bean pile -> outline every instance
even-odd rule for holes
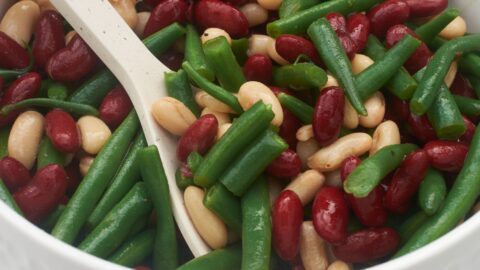
[[[458,9],[448,7],[448,0],[417,1],[413,0],[224,0],[109,0],[112,5],[153,54],[173,71],[164,75],[168,96],[155,101],[150,111],[159,126],[178,138],[176,184],[183,191],[185,207],[195,228],[213,252],[192,260],[183,240],[177,236],[166,176],[156,147],[148,147],[132,104],[119,82],[48,1],[23,0],[13,4],[0,22],[0,198],[22,215],[57,238],[95,256],[138,269],[242,269],[247,270],[286,269],[326,270],[360,269],[396,258],[425,246],[455,228],[479,209],[480,181],[480,132],[476,127],[480,119],[480,34],[467,34],[467,26]]]

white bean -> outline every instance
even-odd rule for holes
[[[343,122],[343,127],[347,128],[348,129],[355,129],[358,127],[359,123],[359,116],[357,112],[348,99],[348,98],[345,97],[344,115]]]
[[[349,270],[351,269],[349,265],[346,263],[340,260],[336,260],[332,264],[331,263],[327,269],[328,270]]]
[[[381,92],[377,92],[365,101],[364,105],[367,111],[368,115],[366,116],[359,116],[359,121],[360,125],[366,128],[374,128],[380,124],[383,121],[385,113],[385,98]]]
[[[223,136],[228,130],[232,125],[231,123],[224,123],[226,124],[222,124],[218,129],[217,136],[216,134],[216,139],[217,141],[221,139]]]
[[[268,19],[268,11],[257,3],[248,3],[239,8],[239,9],[245,16],[246,17],[250,27],[256,26],[265,23]]]
[[[28,169],[32,168],[37,157],[39,144],[43,134],[45,122],[43,115],[35,111],[26,111],[18,116],[11,129],[8,140],[8,150],[9,156],[17,160],[21,163]]]
[[[352,71],[354,75],[356,75],[362,72],[374,63],[374,61],[369,57],[365,55],[361,54],[355,54],[355,55],[351,62],[352,66]]]
[[[265,35],[253,34],[249,39],[249,48],[247,52],[249,56],[256,54],[261,54],[267,56],[268,56],[268,48],[270,43],[275,41],[274,40],[274,39],[269,36]]]
[[[282,0],[257,0],[258,4],[264,8],[268,10],[278,10],[282,2]]]
[[[444,81],[448,88],[450,88],[454,81],[457,74],[458,69],[458,65],[456,61],[454,61],[449,68],[448,72],[444,79]]]
[[[314,137],[313,129],[312,125],[306,125],[297,130],[296,135],[297,140],[303,142],[307,141]]]
[[[88,172],[95,159],[95,157],[86,155],[80,159],[79,165],[79,169],[82,176],[88,175],[87,174]]]
[[[373,134],[372,147],[370,148],[369,155],[371,156],[381,149],[386,146],[400,144],[401,141],[399,128],[395,122],[389,120],[382,123],[378,126]]]
[[[267,52],[269,57],[278,64],[281,65],[288,65],[289,63],[288,61],[279,55],[276,49],[276,42],[275,40],[271,40],[269,44],[267,46]]]
[[[464,36],[467,31],[467,26],[466,21],[461,17],[459,16],[456,18],[445,27],[439,34],[440,37],[444,38],[449,40]]]
[[[75,30],[72,30],[68,32],[65,36],[65,43],[68,44],[69,44],[73,37],[77,34]]]
[[[269,194],[270,204],[272,208],[278,196],[281,192],[282,191],[282,187],[280,183],[279,184],[279,180],[271,177],[270,176],[267,180],[268,188],[269,190]]]
[[[201,116],[208,114],[211,114],[215,116],[217,120],[219,126],[223,126],[222,125],[231,123],[231,120],[229,114],[225,113],[222,113],[214,111],[209,108],[204,108],[201,113]]]
[[[320,149],[320,147],[316,140],[312,138],[312,139],[309,140],[304,142],[300,141],[297,144],[296,151],[302,163],[302,167],[303,169],[307,169],[308,168],[308,164],[307,163],[309,158]]]
[[[77,121],[77,125],[80,131],[82,140],[82,149],[86,152],[90,154],[95,155],[101,150],[112,134],[108,126],[100,119],[96,117],[92,116],[83,116]]]
[[[198,92],[195,95],[195,100],[200,107],[205,108],[205,107],[209,108],[214,111],[224,113],[235,113],[235,112],[231,107],[215,98],[204,91],[203,90]]]
[[[326,252],[326,245],[324,240],[319,236],[314,227],[312,221],[304,221],[301,228],[300,243],[300,256],[305,270],[326,270],[328,266],[328,260]]]
[[[244,110],[247,110],[257,102],[261,100],[266,104],[272,106],[272,110],[274,113],[274,118],[271,123],[276,126],[280,126],[282,124],[284,116],[283,114],[283,110],[279,101],[275,95],[270,88],[260,82],[250,81],[243,84],[240,88],[238,92],[238,101]]]
[[[147,23],[149,18],[150,18],[151,14],[150,12],[139,12],[138,14],[137,12],[138,21],[135,27],[134,26],[134,31],[139,37],[143,37],[143,34]]]
[[[320,189],[323,185],[325,181],[325,176],[321,173],[315,170],[307,170],[301,174],[296,177],[285,189],[294,191],[299,197],[301,201],[304,206],[311,202],[315,195]]]
[[[327,76],[327,81],[326,85],[321,88],[324,88],[336,86],[339,86],[339,84],[336,78],[329,74]]]
[[[175,135],[181,136],[196,119],[195,115],[181,102],[171,97],[164,97],[154,102],[151,110],[154,118],[158,124],[171,133]]]
[[[136,26],[138,22],[138,18],[135,6],[136,2],[136,0],[109,0],[110,3],[118,13],[130,27],[130,28],[134,29]]]
[[[29,43],[35,28],[36,23],[40,15],[40,8],[36,2],[28,0],[18,2],[9,8],[0,23],[0,31],[3,32],[14,40],[23,47],[26,47]]]
[[[201,36],[202,45],[208,41],[216,38],[222,36],[226,38],[228,43],[231,44],[232,42],[232,40],[230,36],[225,30],[218,28],[209,28],[205,30]]]

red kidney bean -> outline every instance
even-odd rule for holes
[[[433,167],[439,170],[449,172],[458,172],[462,169],[466,156],[468,152],[468,145],[463,144],[458,142],[437,140],[427,143],[424,147],[424,149],[427,154],[431,164]]]
[[[186,14],[189,7],[189,3],[185,0],[164,0],[157,4],[154,9],[153,9],[145,27],[143,35],[145,37],[147,37],[154,33],[175,22],[182,23],[186,23]]]
[[[26,50],[20,46],[17,42],[4,33],[0,31],[0,67],[8,69],[21,69],[27,67],[29,63],[29,56]]]
[[[291,270],[305,270],[302,260],[297,255],[297,258],[293,261],[295,262],[291,262]]]
[[[352,195],[348,195],[348,198],[353,211],[361,223],[366,226],[372,227],[376,227],[381,226],[385,224],[387,220],[388,214],[383,204],[385,192],[381,186],[377,186],[376,188],[369,193],[366,197],[362,198],[356,198]]]
[[[27,184],[31,179],[28,169],[21,163],[15,159],[10,157],[5,157],[0,160],[0,178],[11,192],[15,192],[19,188]]]
[[[30,98],[37,96],[41,86],[41,77],[38,73],[34,72],[30,72],[20,77],[11,84],[6,90],[0,102],[0,107],[11,104]],[[3,127],[13,122],[13,121],[18,115],[20,111],[14,111],[6,115],[0,115],[0,127]]]
[[[46,127],[46,134],[50,139],[55,148],[59,151],[63,153],[74,153],[80,149],[81,145],[80,136],[78,128],[75,121],[72,116],[68,113],[64,111],[58,109],[54,109],[48,113],[45,117]]]
[[[339,39],[345,51],[350,59],[352,59],[358,50],[356,43],[351,37],[349,33],[347,31],[346,25],[346,21],[345,17],[341,14],[337,13],[329,13],[326,17],[335,32],[336,32]]]
[[[275,86],[268,86],[277,97],[280,93],[284,93],[289,95],[293,95],[292,92],[291,92],[287,89]]]
[[[333,30],[338,33],[339,31],[342,32],[346,32],[347,30],[347,26],[346,28],[347,23],[345,18],[342,14],[334,12],[335,13],[330,13],[325,16],[325,17],[329,22]]]
[[[0,91],[3,90],[4,81],[3,77],[0,76]]]
[[[433,54],[423,41],[417,49],[407,61],[404,66],[412,75],[427,65],[429,60],[433,55]],[[419,39],[417,35],[411,29],[404,25],[398,24],[400,25],[395,25],[388,29],[386,36],[386,44],[388,48],[392,47],[400,41],[401,41],[406,34],[409,34],[418,39]]]
[[[247,0],[222,0],[225,2],[233,6],[240,6],[246,3],[247,2],[249,1]]]
[[[448,5],[448,0],[421,0],[423,1],[415,0],[403,0],[410,8],[410,13],[412,18],[424,17],[428,17],[436,15],[443,11]]]
[[[36,66],[43,69],[48,59],[55,53],[61,49],[65,47],[65,36],[63,20],[61,16],[57,11],[49,10],[42,13],[36,25],[35,32],[35,37],[32,50],[35,61]]]
[[[289,145],[290,149],[294,149],[295,151],[298,141],[296,137],[296,132],[302,125],[301,121],[292,113],[288,110],[284,108],[282,109],[283,111],[284,119],[281,126],[280,125],[279,134]]]
[[[58,51],[50,57],[46,64],[45,69],[49,75],[53,80],[67,82],[71,82],[80,80],[92,72],[98,62],[98,58],[81,37],[76,33],[66,47]]]
[[[101,104],[99,108],[100,117],[112,130],[119,126],[131,110],[133,106],[124,88],[120,84],[114,88],[106,95]]]
[[[324,239],[330,243],[335,244],[341,244],[346,241],[348,233],[347,231],[349,214],[348,206],[343,193],[342,190],[335,187],[325,186],[317,193],[313,204],[312,213],[312,219],[316,232]]]
[[[275,202],[272,209],[272,221],[273,241],[273,245],[279,257],[286,261],[293,261],[296,257],[299,251],[299,246],[301,226],[303,221],[303,206],[298,196],[294,191],[286,190],[280,193]]]
[[[275,177],[284,179],[288,178],[292,178],[296,176],[300,173],[302,168],[302,164],[300,159],[296,152],[290,149],[287,149],[278,157],[267,167],[266,172],[270,175]]]
[[[391,107],[395,116],[396,119],[398,119],[400,123],[405,122],[407,122],[410,114],[409,104],[407,101],[401,100],[395,97],[392,97],[391,102]]]
[[[343,161],[341,168],[341,180],[344,181],[345,181],[350,174],[355,170],[362,161],[361,159],[355,156],[350,156]]]
[[[72,195],[76,190],[80,183],[82,179],[82,177],[79,168],[79,164],[78,160],[73,160],[69,165],[65,167],[65,169],[67,177],[67,194]]]
[[[161,3],[161,0],[143,0],[145,1],[141,1],[146,4],[151,8],[153,9],[155,6],[159,4],[160,1]]]
[[[208,114],[201,117],[192,124],[182,136],[179,141],[177,147],[177,158],[181,161],[186,161],[190,153],[195,151],[203,155],[213,144],[218,130],[218,122],[214,115]]]
[[[393,213],[402,214],[407,210],[413,197],[417,191],[426,174],[430,164],[428,156],[426,152],[422,150],[417,150],[407,156],[401,165],[396,171],[391,180],[387,191],[385,195],[385,207]]]
[[[245,63],[243,67],[243,72],[247,81],[256,81],[261,82],[265,84],[269,84],[272,79],[272,71],[273,67],[270,58],[264,55],[260,54],[256,54],[249,57]]]
[[[355,42],[350,36],[347,32],[338,32],[337,34],[340,41],[349,59],[353,59],[358,49]]]
[[[171,49],[159,56],[159,60],[166,66],[170,69],[176,71],[178,71],[181,67],[184,57],[185,56],[181,53],[172,49]]]
[[[335,141],[339,136],[343,121],[345,101],[343,90],[338,87],[328,87],[323,90],[318,98],[314,109],[313,122],[312,124],[315,138],[321,146],[325,146]]]
[[[347,31],[352,39],[355,43],[358,51],[363,51],[366,45],[370,31],[370,22],[367,16],[361,13],[356,13],[350,16],[349,16],[346,23],[346,27]]]
[[[473,138],[475,131],[476,127],[474,123],[467,118],[468,117],[463,116],[464,124],[465,122],[466,129],[465,133],[459,138],[459,142],[470,144]]]
[[[472,86],[471,85],[468,80],[467,80],[459,73],[457,73],[454,81],[450,89],[452,93],[453,94],[470,98],[472,98],[476,99],[477,97]]]
[[[367,262],[387,256],[397,249],[400,243],[400,237],[394,229],[386,227],[381,228],[371,228],[358,231],[348,236],[346,243],[333,247],[333,253],[337,258],[350,263],[362,263]]]
[[[408,20],[410,16],[410,8],[406,3],[401,0],[389,0],[376,6],[369,11],[367,15],[370,21],[371,25],[371,32],[375,35],[379,37],[383,37],[389,28],[397,24],[401,24]]]
[[[36,173],[32,181],[27,185],[21,188],[12,195],[27,219],[33,222],[39,221],[49,213],[62,199],[65,194],[67,186],[67,178],[66,173],[62,167],[56,164],[52,164],[43,168]]]
[[[435,132],[426,115],[420,116],[415,115],[414,113],[410,113],[408,119],[408,124],[414,136],[419,140],[424,143],[437,139],[436,133]]]
[[[218,0],[200,0],[195,4],[194,11],[195,21],[200,29],[202,31],[208,28],[215,27],[220,28],[226,31],[234,38],[239,38],[247,36],[249,32],[249,27],[248,22],[244,14],[234,7]]]
[[[180,172],[183,177],[187,178],[191,178],[193,177],[193,173],[190,168],[189,168],[187,163],[183,162],[180,165]]]

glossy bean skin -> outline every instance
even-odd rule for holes
[[[36,66],[43,69],[46,63],[51,56],[55,53],[61,49],[65,47],[65,36],[63,20],[61,16],[58,12],[52,10],[48,10],[41,14],[39,20],[36,25],[35,32],[35,38],[33,44],[32,51]]]
[[[201,154],[205,154],[210,147],[214,144],[218,128],[218,122],[216,118],[212,114],[208,114],[201,117],[192,124],[185,132],[180,139],[177,146],[177,158],[181,161],[186,161],[190,153],[195,151]]]
[[[459,73],[457,73],[457,74],[450,89],[452,93],[452,94],[476,99],[477,97],[474,90],[469,82]]]
[[[361,13],[355,13],[347,18],[346,25],[346,31],[350,34],[351,39],[355,42],[358,52],[363,51],[366,45],[370,31],[370,22],[367,16]]]
[[[301,161],[297,153],[290,149],[287,149],[278,157],[267,167],[266,172],[270,175],[274,177],[285,179],[292,178],[298,175],[301,171],[302,166]]]
[[[22,47],[14,40],[4,33],[0,31],[0,67],[8,69],[21,69],[27,67],[29,63],[29,56],[26,50]]]
[[[444,141],[438,140],[427,143],[424,147],[424,149],[427,154],[431,164],[436,169],[447,172],[458,172],[462,169],[466,156],[468,152],[468,146],[462,143],[450,141]]]
[[[351,37],[346,28],[347,24],[345,17],[339,13],[330,13],[326,15],[326,18],[329,22],[332,28],[336,33],[345,51],[350,59],[354,59],[353,58],[358,49],[356,43]]]
[[[112,130],[119,126],[126,117],[133,107],[131,101],[123,87],[119,85],[113,89],[106,95],[101,104],[99,108],[100,117]]]
[[[30,98],[37,96],[41,86],[41,75],[35,72],[31,72],[22,76],[16,80],[6,89],[4,94],[0,102],[0,107],[11,104]],[[20,112],[14,111],[6,115],[0,115],[0,127],[6,126],[12,122]]]
[[[0,160],[0,177],[11,192],[15,192],[19,188],[27,184],[31,179],[28,169],[21,163],[15,159],[10,157],[5,157]]]
[[[285,190],[277,198],[272,209],[272,219],[273,245],[277,253],[283,260],[292,261],[296,258],[299,251],[299,246],[301,226],[303,221],[303,207],[299,198],[293,191]]]
[[[58,51],[50,57],[46,64],[45,69],[51,78],[56,81],[66,82],[77,81],[83,78],[90,73],[94,69],[98,62],[98,58],[81,37],[77,34],[72,39],[65,48]]]
[[[475,125],[471,120],[464,116],[463,115],[464,124],[465,122],[466,129],[465,133],[459,138],[459,142],[465,143],[468,144],[472,141],[475,131],[476,126]]]
[[[416,0],[404,0],[404,1],[410,8],[411,17],[415,18],[418,17],[420,18],[433,16],[438,14],[445,9],[448,5],[448,0],[424,0],[420,1]]]
[[[409,103],[407,101],[401,100],[395,97],[394,96],[391,100],[390,106],[387,106],[387,111],[390,107],[392,110],[393,115],[394,113],[394,119],[399,122],[407,122],[410,115]]]
[[[350,156],[344,160],[340,169],[340,172],[342,181],[344,181],[347,179],[348,175],[350,175],[361,162],[362,160],[359,158],[355,156]]]
[[[249,29],[248,21],[244,15],[237,9],[225,3],[218,0],[201,0],[195,4],[194,11],[195,22],[202,32],[205,29],[214,27],[223,29],[227,32],[234,38],[240,38],[248,35]]]
[[[344,244],[333,247],[333,252],[336,257],[346,262],[355,263],[361,263],[366,262],[384,257],[392,253],[397,248],[400,243],[400,237],[394,229],[384,227],[382,228],[373,228],[360,230],[348,236],[346,243]]]
[[[392,178],[385,196],[385,205],[387,209],[394,213],[403,214],[408,208],[412,199],[426,175],[430,163],[426,151],[418,150],[407,156],[395,173]]]
[[[347,23],[345,18],[342,14],[334,12],[326,15],[325,17],[329,22],[333,30],[338,33],[338,31],[346,32],[346,25]]]
[[[16,191],[13,195],[15,200],[25,215],[27,219],[33,222],[41,220],[44,217],[61,201],[65,194],[67,187],[66,173],[63,168],[56,164],[52,164],[45,167],[37,172],[30,183]]]
[[[312,61],[318,65],[322,65],[322,62],[315,47],[311,41],[302,37],[294,35],[285,34],[278,37],[275,41],[275,46],[276,50],[280,56],[289,62],[294,63],[301,54],[308,56]]]
[[[296,137],[296,132],[302,125],[301,121],[292,113],[287,109],[283,108],[283,111],[284,119],[281,126],[280,127],[279,131],[279,135],[286,141],[290,148],[291,149],[296,149],[296,148],[298,141]]]
[[[355,55],[358,50],[356,43],[350,36],[347,32],[338,32],[337,34],[340,41],[349,59],[353,59]]]
[[[312,125],[313,127],[315,138],[321,146],[325,146],[335,141],[339,136],[343,120],[345,101],[343,90],[338,87],[330,87],[323,90],[317,100],[314,110],[313,121]]]
[[[414,136],[419,140],[424,143],[437,139],[436,133],[428,119],[426,115],[420,116],[415,115],[414,113],[410,113],[407,121],[410,128]]]
[[[410,15],[410,9],[408,5],[404,2],[400,0],[389,0],[376,6],[369,11],[367,15],[371,23],[371,32],[375,35],[379,37],[383,37],[389,28],[394,25],[403,23],[409,19]]]
[[[147,37],[154,33],[175,22],[181,23],[185,23],[187,19],[186,15],[189,8],[189,3],[185,0],[165,0],[158,3],[152,11],[144,30],[143,36]]]
[[[325,186],[317,194],[314,201],[312,211],[312,218],[315,229],[321,237],[330,243],[335,244],[342,244],[347,238],[347,230],[349,213],[347,203],[341,190],[335,187]]]
[[[58,109],[54,109],[48,113],[45,117],[46,129],[46,133],[52,142],[56,149],[63,153],[74,153],[78,151],[81,146],[80,135],[77,126],[76,122],[70,114],[64,111]]]
[[[272,71],[273,67],[272,62],[269,57],[261,54],[254,54],[248,58],[243,67],[243,73],[247,81],[257,81],[262,83],[267,84],[271,83],[272,77]]]

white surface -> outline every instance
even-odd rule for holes
[[[151,102],[166,94],[163,84],[163,71],[167,70],[163,65],[153,58],[134,34],[113,10],[106,0],[51,0],[112,71],[127,89],[141,120],[148,142],[159,147],[169,181],[176,220],[184,237],[195,255],[204,254],[208,249],[194,229],[183,206],[182,196],[175,184],[174,173],[176,166],[175,150],[176,140],[158,128],[149,112]],[[82,252],[55,239],[25,220],[0,201],[0,269],[19,270],[27,269],[70,270],[125,269]],[[480,224],[480,214],[468,220],[461,226],[435,242],[411,254],[387,263],[371,268],[371,270],[418,269],[467,269],[478,269],[480,264]],[[480,32],[480,21],[477,14],[480,9],[480,0],[458,0],[450,2],[462,9],[462,15],[469,21],[469,32]],[[8,0],[0,0],[0,15],[4,6],[8,5]],[[138,94],[134,89],[139,89]]]

